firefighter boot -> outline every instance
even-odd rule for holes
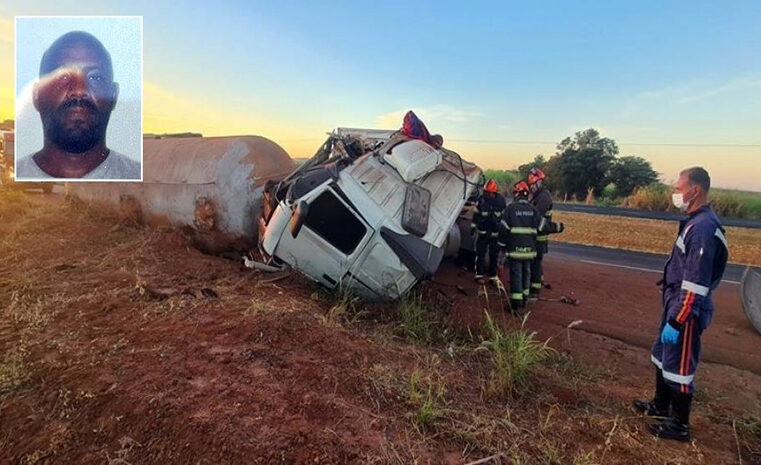
[[[518,315],[521,308],[523,308],[524,302],[522,299],[510,299],[510,306],[512,310],[512,313]]]
[[[661,369],[656,367],[656,382],[654,399],[652,401],[640,400],[638,399],[633,402],[634,408],[650,417],[668,417],[671,403],[671,390],[665,381]]]
[[[689,419],[692,395],[679,392],[672,392],[672,404],[674,415],[662,421],[648,426],[649,431],[655,436],[660,438],[676,440],[682,442],[689,442],[691,438],[689,423]]]

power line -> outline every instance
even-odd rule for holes
[[[761,144],[738,144],[716,143],[652,143],[630,142],[616,142],[617,145],[638,146],[673,146],[696,147],[728,147],[751,148],[761,148]],[[499,140],[477,139],[444,139],[453,142],[482,143],[511,144],[524,145],[557,145],[558,141],[536,141],[514,140]]]
[[[723,147],[728,148],[761,148],[761,144],[741,144],[719,143],[688,143],[652,142],[648,143],[644,142],[616,142],[617,145],[636,146],[663,146],[686,147],[715,147],[719,148]],[[557,141],[519,140],[481,139],[449,139],[445,138],[445,141],[455,142],[476,143],[499,144],[534,145],[558,145]],[[325,140],[322,138],[304,138],[302,139],[287,139],[278,141],[282,143],[308,142]]]

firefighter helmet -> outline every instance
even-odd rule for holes
[[[528,184],[534,184],[539,181],[545,179],[545,174],[541,169],[537,167],[533,167],[529,172],[528,177]]]
[[[513,190],[513,194],[517,196],[518,195],[526,195],[526,197],[529,193],[529,187],[525,181],[519,181],[514,185]]]
[[[496,193],[498,192],[498,188],[497,184],[494,179],[489,179],[484,188],[485,193],[486,192]]]

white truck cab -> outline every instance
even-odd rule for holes
[[[272,262],[285,263],[310,277],[328,289],[350,289],[362,297],[375,300],[398,299],[420,280],[430,278],[438,268],[447,248],[456,251],[459,247],[459,229],[454,225],[465,202],[475,188],[482,183],[482,172],[477,166],[464,160],[456,153],[443,148],[436,149],[421,140],[411,139],[396,131],[339,128],[332,133],[315,156],[282,181],[265,188],[263,214],[259,224],[261,248]]]

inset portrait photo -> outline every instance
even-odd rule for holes
[[[142,17],[125,17],[16,17],[15,30],[16,97],[15,103],[15,181],[142,181]]]

